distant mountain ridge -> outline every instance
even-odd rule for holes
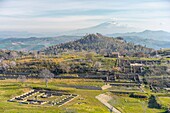
[[[98,53],[102,53],[103,51],[116,52],[120,52],[122,54],[133,54],[137,52],[151,53],[149,52],[153,51],[153,49],[144,47],[145,46],[135,45],[131,43],[127,43],[124,41],[117,39],[115,39],[111,37],[104,36],[100,34],[96,33],[98,34],[91,34],[87,35],[82,38],[75,41],[70,42],[62,44],[60,44],[53,46],[48,47],[45,49],[41,51],[44,52],[47,54],[57,54],[61,52],[74,51],[92,51]]]
[[[145,39],[135,36],[122,36],[124,39],[125,40],[128,42],[133,42],[131,43],[137,44],[151,48],[157,49],[158,50],[162,48],[170,48],[170,41],[162,41],[150,39]]]
[[[40,50],[46,47],[58,44],[67,42],[75,40],[81,38],[78,36],[57,36],[59,37],[54,37],[38,38],[34,37],[28,38],[12,38],[4,39],[0,40],[0,49],[16,50],[23,51],[27,51]]]
[[[19,31],[21,32],[17,31],[0,31],[0,38],[4,38],[2,39],[9,38],[15,38],[20,37],[24,38],[33,37],[34,36],[35,37],[44,36],[42,34],[34,33],[32,33],[24,31]]]
[[[64,36],[50,37],[45,37],[39,38],[35,37],[25,38],[14,38],[0,39],[0,49],[17,50],[31,51],[36,50],[40,50],[49,46],[53,46],[54,45],[68,42],[76,40],[81,38],[84,36],[72,36],[62,35]],[[170,33],[163,31],[151,31],[147,30],[147,31],[140,32],[122,33],[109,34],[106,36],[114,37],[114,38],[118,37],[122,37],[128,42],[133,42],[131,43],[142,45],[147,47],[156,49],[165,48],[170,48],[170,43],[169,39],[170,39],[168,35]],[[158,33],[157,32],[162,34],[160,36],[156,34]],[[164,42],[162,37],[166,37]],[[156,36],[156,40],[155,38]]]
[[[94,33],[100,33],[106,35],[106,34],[117,33],[122,33],[133,32],[137,32],[142,31],[141,29],[127,26],[128,25],[123,25],[118,23],[114,21],[108,21],[110,22],[105,22],[97,25],[95,26],[90,27],[82,29],[79,29],[67,32],[64,32],[64,34],[69,35],[77,35],[81,36],[91,33],[91,34]]]
[[[151,39],[161,41],[170,41],[170,33],[165,31],[160,30],[158,31],[157,31],[146,30],[142,32],[137,32],[123,33],[118,33],[108,34],[108,36],[119,37],[117,36],[126,37],[132,37],[136,38],[139,37],[145,39]]]
[[[128,25],[123,25],[114,21],[108,21],[110,22],[105,22],[88,28],[80,29],[75,30],[61,33],[52,33],[57,35],[51,36],[53,34],[39,33],[41,34],[25,32],[5,31],[0,31],[0,49],[18,50],[31,51],[36,50],[40,50],[49,46],[52,46],[58,44],[76,40],[81,38],[82,37],[87,34],[100,33],[106,36],[117,38],[115,37],[123,37],[127,42],[131,42],[135,44],[139,44],[147,47],[156,49],[165,48],[170,48],[170,33],[162,30],[156,31],[147,30],[143,31],[141,29],[127,26]],[[32,38],[27,38],[30,37]]]

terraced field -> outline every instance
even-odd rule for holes
[[[94,90],[82,88],[67,87],[67,86],[72,85],[100,87],[106,84],[102,80],[80,79],[58,79],[50,80],[48,89],[45,87],[45,83],[41,80],[31,79],[28,80],[24,83],[23,84],[14,79],[12,80],[0,80],[0,113],[54,113],[66,113],[70,112],[75,113],[108,113],[110,112],[106,106],[105,106],[98,100],[95,97],[101,94],[106,94],[112,97],[112,98],[109,102],[109,103],[123,113],[139,113],[143,112],[148,113],[162,113],[166,111],[166,107],[170,102],[169,96],[165,97],[161,96],[157,96],[159,99],[159,103],[160,101],[164,107],[165,105],[165,109],[162,109],[148,108],[148,99],[142,99],[129,97],[129,95],[127,94],[122,94],[120,95],[109,92],[114,90],[125,91],[138,91],[142,93],[146,93],[149,95],[152,93],[145,89],[144,88],[145,92],[141,92],[141,90],[137,87],[124,87],[114,86],[109,89],[101,90]],[[45,105],[23,104],[15,102],[10,102],[6,101],[16,96],[22,95],[24,93],[28,92],[33,88],[40,88],[54,90],[62,91],[66,93],[80,95],[68,103],[67,103],[62,106],[58,107],[57,105]],[[35,99],[35,95],[34,96],[30,96],[29,99]],[[57,101],[52,97],[50,101]],[[62,100],[64,97],[60,98],[60,97],[56,99]],[[35,94],[39,95],[39,93]],[[46,100],[45,97],[44,100]]]

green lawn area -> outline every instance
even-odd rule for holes
[[[118,96],[111,94],[111,95],[113,99],[110,101],[109,102],[110,104],[114,106],[123,113],[162,113],[166,111],[162,109],[153,109],[146,107],[148,106],[147,102],[148,104],[147,100],[143,100],[134,98],[131,98],[127,96]]]
[[[32,104],[27,105],[21,104],[14,102],[7,102],[7,100],[20,95],[31,90],[31,87],[36,87],[45,88],[45,83],[41,80],[31,79],[27,80],[27,82],[23,84],[19,83],[18,81],[14,79],[15,80],[0,80],[0,113],[109,113],[109,110],[101,103],[95,98],[95,96],[108,92],[108,90],[105,91],[99,90],[77,89],[72,87],[65,87],[69,85],[90,86],[95,86],[99,87],[104,85],[104,83],[102,80],[82,79],[54,79],[49,81],[48,89],[67,91],[66,92],[73,94],[77,94],[78,96],[72,101],[60,107],[55,106],[43,105],[30,105]],[[147,107],[147,101],[134,98],[131,98],[126,95],[127,96],[117,96],[111,93],[110,94],[113,98],[109,103],[117,108],[123,113],[142,113],[146,109],[146,113],[162,113],[166,110],[158,109],[151,109]],[[170,99],[164,98],[162,97],[158,99],[164,104],[168,104]]]
[[[96,85],[100,85],[104,84],[102,82],[98,82],[94,80],[93,81],[89,80],[77,79],[73,79],[69,80],[65,79],[66,80],[61,80],[57,79],[49,83],[49,88],[57,90],[63,90],[69,92],[69,93],[78,94],[79,96],[72,101],[63,106],[59,107],[59,108],[56,106],[52,106],[42,105],[44,106],[36,105],[26,105],[13,102],[7,102],[7,100],[12,98],[13,97],[18,96],[32,89],[29,88],[30,86],[33,87],[45,87],[44,82],[43,82],[40,80],[28,80],[27,83],[25,83],[29,87],[27,87],[24,86],[26,85],[19,86],[22,84],[20,83],[19,83],[15,80],[1,80],[0,83],[0,113],[46,113],[65,113],[69,112],[84,113],[108,113],[108,109],[101,103],[94,97],[104,92],[100,90],[93,90],[79,89],[63,87],[60,87],[57,85],[62,84],[72,84],[79,83],[82,85],[92,85],[92,86]]]
[[[158,97],[158,99],[160,102],[162,106],[166,107],[170,107],[170,97]]]

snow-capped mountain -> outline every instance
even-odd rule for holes
[[[81,36],[86,34],[93,33],[109,34],[116,33],[122,33],[133,32],[137,32],[142,31],[141,29],[127,26],[128,25],[123,25],[118,23],[114,21],[110,21],[108,22],[102,23],[98,25],[87,28],[74,30],[74,31],[65,32],[64,34],[69,35],[81,35]]]

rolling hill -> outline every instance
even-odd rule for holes
[[[160,30],[158,31],[144,30],[146,31],[140,32],[136,32],[122,33],[116,33],[110,34],[107,36],[119,37],[117,36],[126,37],[136,38],[149,39],[161,41],[169,41],[170,43],[170,33],[165,31]]]
[[[151,39],[145,39],[140,37],[134,36],[122,36],[124,39],[125,40],[128,42],[130,42],[136,44],[137,44],[151,48],[157,49],[158,50],[162,48],[170,48],[170,41],[162,41]]]
[[[12,38],[4,39],[0,40],[0,48],[3,49],[13,50],[17,50],[21,51],[22,50],[27,51],[40,50],[46,47],[58,44],[67,42],[75,40],[81,38],[78,36],[57,36],[59,37],[54,37],[38,38],[34,37],[28,38]]]
[[[53,46],[48,47],[45,49],[41,51],[44,52],[47,54],[56,54],[61,52],[74,51],[92,51],[98,53],[102,53],[103,51],[108,52],[114,52],[118,51],[122,54],[132,54],[138,52],[150,53],[154,49],[147,48],[143,46],[139,45],[135,45],[132,43],[127,43],[123,40],[117,39],[111,37],[107,37],[97,33],[98,34],[91,34],[87,35],[82,38],[78,40],[66,43]]]
[[[61,35],[63,36],[51,37],[43,37],[39,38],[35,37],[27,38],[4,38],[0,38],[0,49],[16,50],[21,51],[21,50],[28,51],[40,50],[47,47],[55,45],[72,41],[74,41],[84,36],[72,35]],[[166,48],[170,48],[170,34],[169,32],[161,31],[156,31],[146,30],[142,32],[136,32],[122,33],[118,33],[108,34],[105,36],[114,37],[123,37],[127,42],[131,42],[132,43],[137,44],[151,48],[155,49]],[[111,27],[106,27],[109,26],[115,26],[116,23],[103,23],[105,26],[105,30],[106,30],[110,29],[109,32],[115,31],[109,28],[113,28]],[[97,32],[97,29],[96,30],[96,31],[89,31],[90,33],[93,32]],[[97,25],[103,27],[102,23],[101,25]],[[99,27],[94,27],[96,28],[98,28]],[[116,26],[118,26],[117,24]]]

